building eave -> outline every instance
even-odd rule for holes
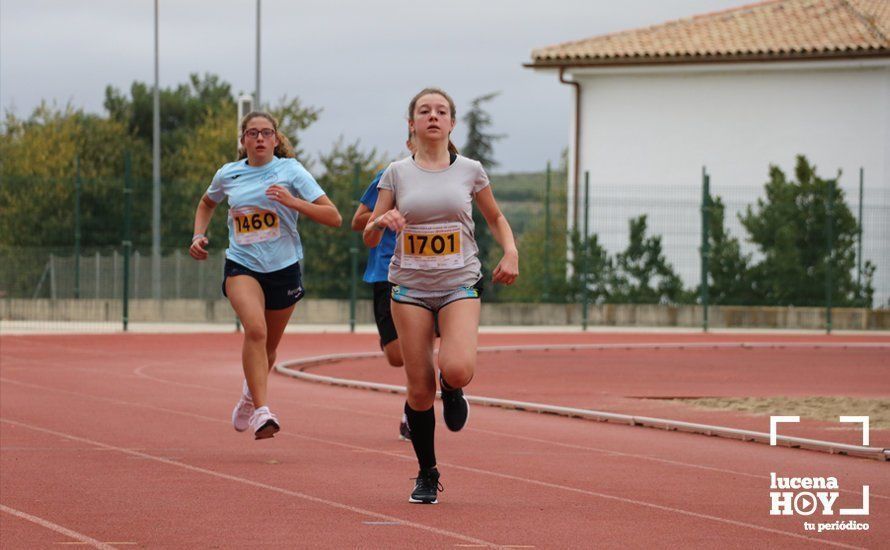
[[[558,58],[539,60],[523,64],[524,68],[539,69],[644,66],[680,65],[685,64],[695,65],[706,64],[747,63],[800,62],[834,60],[851,60],[885,58],[890,58],[890,48],[868,50],[850,51],[809,52],[774,54],[750,53],[751,54],[663,56],[659,57],[645,56],[602,58]]]

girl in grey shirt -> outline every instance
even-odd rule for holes
[[[445,423],[451,431],[460,431],[468,421],[469,407],[461,389],[471,381],[475,370],[480,310],[480,267],[472,217],[472,205],[475,201],[497,241],[504,250],[504,256],[493,271],[493,283],[512,284],[518,275],[518,253],[510,226],[494,199],[487,175],[479,162],[458,155],[449,137],[455,125],[456,110],[453,100],[442,90],[427,87],[410,101],[408,113],[409,129],[417,146],[416,155],[390,164],[381,178],[377,203],[363,234],[365,245],[376,246],[385,228],[397,232],[396,248],[389,269],[389,281],[394,284],[392,295],[392,313],[401,344],[407,380],[407,398],[405,406],[412,442],[420,467],[409,502],[436,504],[440,486],[434,448],[436,373],[433,357],[435,337],[440,336],[438,365]]]

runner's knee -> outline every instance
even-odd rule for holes
[[[265,326],[266,325],[259,324],[255,325],[249,326],[244,325],[244,334],[245,340],[249,341],[252,343],[261,343],[265,344],[267,336],[267,330]]]
[[[402,355],[400,346],[397,340],[385,345],[383,349],[384,353],[389,364],[394,367],[400,367],[404,365],[404,361]]]
[[[448,355],[444,356],[440,354],[439,361],[439,368],[443,377],[448,385],[453,388],[461,388],[467,385],[472,380],[475,369],[475,358],[467,356],[459,357]]]

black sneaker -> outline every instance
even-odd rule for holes
[[[411,441],[411,434],[410,429],[406,420],[401,420],[399,428],[399,439],[405,441]]]
[[[460,431],[466,425],[469,415],[469,404],[464,395],[462,389],[449,390],[445,388],[444,381],[440,372],[440,380],[441,394],[443,405],[443,414],[446,425],[448,429],[454,432]]]
[[[428,469],[421,469],[418,474],[418,478],[414,478],[415,482],[414,488],[409,498],[409,503],[438,504],[437,493],[445,490],[439,482],[440,475],[436,467]]]

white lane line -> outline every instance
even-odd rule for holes
[[[656,504],[644,501],[611,495],[548,482],[455,464],[439,461],[440,465],[481,475],[492,476],[504,479],[523,482],[548,488],[603,498],[679,514],[767,532],[845,548],[861,548],[809,537],[795,533],[765,527],[758,525]],[[278,436],[287,436],[353,450],[359,450],[410,461],[415,458],[394,452],[370,448],[288,432],[280,432]],[[65,390],[56,390],[78,396],[132,406],[147,408],[215,422],[228,424],[227,421],[201,415],[124,401],[93,396]],[[165,462],[190,468],[196,468],[185,464],[151,456]],[[384,517],[386,521],[401,521],[381,514],[377,517]],[[55,390],[31,384],[19,383],[20,384],[48,390]],[[59,435],[77,440],[77,436]],[[97,445],[118,449],[104,444]],[[12,422],[1,418],[0,422]],[[49,433],[54,433],[48,430],[40,429]],[[218,474],[223,477],[228,474]]]
[[[5,418],[0,418],[0,422],[68,439],[74,441],[90,444],[119,452],[130,456],[134,456],[202,474],[294,497],[346,511],[375,518],[379,520],[391,522],[398,522],[406,526],[476,544],[480,544],[490,547],[501,548],[497,544],[455,532],[430,526],[393,516],[318,497],[305,493],[291,490],[220,472],[215,471],[173,460],[148,454],[61,432]]]
[[[80,543],[88,545],[101,550],[113,550],[114,546],[110,545],[47,520],[9,507],[5,505],[0,504],[0,511],[4,512],[9,514],[31,522],[50,530],[76,540]]]
[[[683,467],[710,471],[759,479],[771,479],[767,476],[735,470],[673,460],[657,457],[594,447],[573,444],[496,431],[487,430],[468,426],[465,431],[482,433],[501,437],[535,442],[555,446],[655,462]],[[133,370],[135,376],[163,384],[220,393],[232,394],[232,391],[214,387],[178,382],[156,377],[144,372],[150,366],[142,366]],[[340,411],[383,419],[391,419],[392,415],[363,411],[351,408],[320,404],[309,404],[303,400],[294,400],[284,397],[275,399],[283,403],[291,403],[296,405]],[[842,492],[862,496],[861,491],[845,489],[838,489]],[[890,500],[890,496],[871,493],[870,497]]]
[[[554,441],[478,428],[468,427],[464,430],[508,438],[529,441],[556,446],[656,462],[695,469],[699,469],[759,479],[771,479],[767,476],[733,470],[677,461],[655,457]],[[218,423],[230,424],[229,422],[218,418],[145,404],[86,394],[78,392],[23,382],[0,377],[0,382],[47,391],[52,391],[103,402],[136,407]],[[276,437],[293,437],[310,441],[344,447],[355,452],[382,454],[401,459],[415,459],[410,453],[399,453],[370,448],[361,447],[289,432],[282,432]],[[278,401],[314,408],[321,408],[380,418],[391,419],[393,415],[387,415],[356,410],[351,408],[311,404],[301,401],[279,397]],[[152,380],[175,386],[180,385],[221,393],[232,393],[218,388],[189,384],[180,384],[175,382],[144,376]],[[871,492],[869,497],[890,500],[890,496]],[[862,492],[848,489],[838,489],[842,492],[862,496]],[[103,449],[92,449],[97,452]]]

